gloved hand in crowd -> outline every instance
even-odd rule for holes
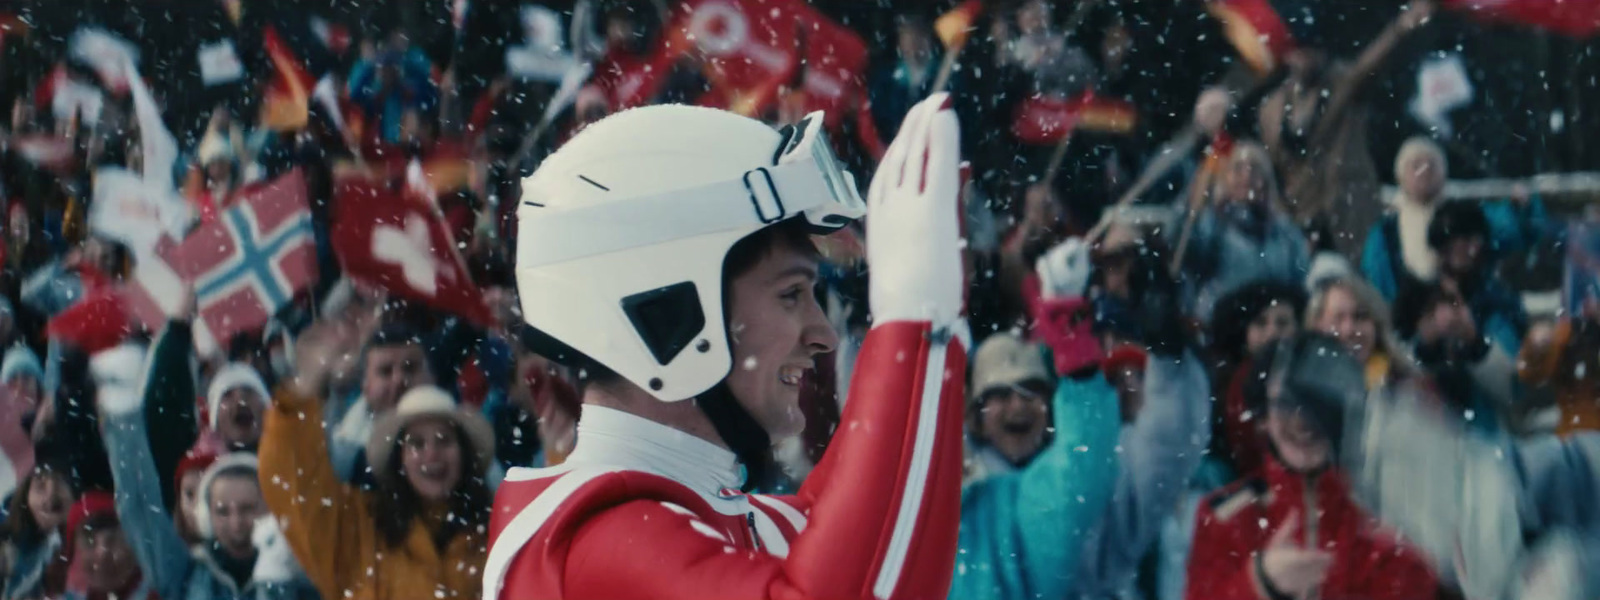
[[[362,338],[357,324],[342,320],[324,320],[314,323],[300,334],[295,342],[294,371],[288,382],[294,392],[308,398],[323,398],[328,392],[329,385],[334,373],[350,371],[358,360],[359,348]]]
[[[1074,237],[1068,239],[1045,252],[1035,264],[1035,270],[1040,279],[1042,295],[1046,298],[1080,296],[1086,294],[1092,269],[1090,257],[1090,247],[1082,238]]]
[[[936,326],[953,325],[963,318],[965,288],[961,254],[962,244],[960,195],[961,172],[958,122],[948,94],[938,93],[912,107],[874,176],[868,193],[867,250],[869,269],[869,304],[875,324],[897,320],[932,321]]]
[[[256,520],[252,533],[251,540],[258,552],[257,559],[252,572],[252,580],[259,583],[289,583],[294,579],[297,569],[292,550],[283,536],[276,518],[270,514],[266,514]]]

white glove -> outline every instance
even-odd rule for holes
[[[108,414],[127,414],[139,410],[142,405],[142,383],[146,354],[145,348],[131,343],[126,343],[97,353],[90,358],[90,373],[98,388],[97,405],[100,410]]]
[[[252,572],[252,580],[265,583],[288,583],[294,580],[299,569],[291,549],[283,536],[276,518],[270,514],[258,518],[253,529],[251,539],[258,552],[258,557]]]
[[[959,128],[948,94],[938,93],[912,107],[874,176],[868,193],[867,250],[869,269],[869,301],[874,324],[904,320],[933,322],[936,326],[957,325],[964,313],[964,283],[963,278],[960,195]]]
[[[1035,268],[1041,282],[1042,294],[1045,298],[1084,296],[1087,290],[1091,269],[1089,257],[1089,247],[1081,238],[1073,237],[1052,248],[1039,258]]]

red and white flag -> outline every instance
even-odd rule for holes
[[[366,178],[348,178],[337,183],[335,190],[336,208],[331,238],[334,250],[346,274],[358,282],[384,288],[393,293],[463,317],[481,326],[488,326],[492,320],[480,290],[474,284],[453,238],[436,208],[426,201],[401,191],[395,191]]]
[[[184,283],[192,284],[198,313],[194,324],[195,344],[201,355],[216,355],[236,334],[260,329],[275,314],[316,281],[315,241],[303,174],[297,169],[272,181],[245,187],[237,192],[237,201],[215,221],[195,229],[181,243],[164,242],[157,251],[159,259],[141,263],[135,274],[136,283],[127,294],[128,311],[145,324],[155,326],[151,321],[176,312]]]
[[[1511,22],[1548,30],[1574,37],[1585,38],[1600,32],[1600,0],[1446,0],[1444,7],[1465,11],[1477,18],[1488,21]]]

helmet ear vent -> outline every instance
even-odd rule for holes
[[[699,335],[704,328],[706,322],[696,285],[686,281],[660,288],[627,296],[621,300],[621,307],[659,365],[666,366]]]

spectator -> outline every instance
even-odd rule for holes
[[[1393,201],[1394,213],[1373,226],[1366,239],[1361,258],[1361,271],[1386,300],[1392,301],[1407,287],[1433,281],[1438,277],[1439,256],[1428,244],[1428,228],[1435,212],[1445,201],[1443,193],[1447,175],[1447,165],[1444,152],[1435,142],[1423,137],[1413,137],[1402,145],[1395,162],[1395,174],[1400,190]],[[1519,193],[1509,202],[1483,203],[1482,207],[1491,232],[1485,241],[1489,260],[1534,244],[1544,227],[1545,216],[1542,202]]]
[[[1298,222],[1320,217],[1329,219],[1337,234],[1333,242],[1344,252],[1353,254],[1361,242],[1358,235],[1370,226],[1379,213],[1379,176],[1369,149],[1368,122],[1379,78],[1373,76],[1386,68],[1407,36],[1430,19],[1436,6],[1432,0],[1414,0],[1350,62],[1337,60],[1324,50],[1307,44],[1284,57],[1289,76],[1259,104],[1259,127],[1263,141],[1273,150],[1274,161],[1284,178],[1288,209]]]
[[[84,493],[74,505],[68,520],[65,544],[70,574],[66,591],[60,597],[64,600],[93,600],[103,598],[123,598],[138,600],[158,598],[157,590],[145,579],[118,517],[113,494],[101,490]]]
[[[188,546],[193,546],[204,541],[196,517],[200,500],[200,483],[207,469],[217,460],[218,456],[210,450],[195,448],[185,454],[179,462],[175,471],[178,499],[177,510],[173,516],[175,530]]]
[[[1192,220],[1192,237],[1184,241],[1178,232],[1179,255],[1193,291],[1191,315],[1208,321],[1217,300],[1245,283],[1261,279],[1297,283],[1303,281],[1309,266],[1308,247],[1303,234],[1284,211],[1271,165],[1263,148],[1254,142],[1238,142],[1230,154],[1226,170],[1218,184],[1196,198]],[[1187,229],[1174,227],[1170,231]]]
[[[349,76],[349,92],[352,100],[359,104],[370,120],[376,124],[376,132],[381,140],[388,143],[396,143],[402,140],[402,116],[409,108],[427,112],[435,106],[438,100],[438,90],[431,76],[432,64],[421,48],[412,45],[408,33],[398,28],[389,33],[382,46],[374,49],[354,65]]]
[[[38,597],[48,589],[59,591],[61,567],[56,564],[70,509],[76,501],[77,493],[66,463],[43,456],[28,475],[21,480],[7,503],[7,518],[3,526],[4,588],[0,596],[7,600],[18,600]]]
[[[1323,333],[1339,340],[1357,361],[1365,365],[1366,385],[1372,389],[1415,374],[1410,355],[1394,334],[1388,305],[1370,285],[1358,278],[1346,276],[1323,280],[1314,288],[1305,318],[1306,329]]]
[[[189,543],[179,535],[175,519],[166,512],[143,415],[136,399],[123,400],[101,396],[100,410],[106,421],[103,429],[117,487],[116,510],[141,571],[147,575],[149,587],[163,598],[296,598],[288,581],[264,581],[253,574],[265,570],[252,537],[258,519],[266,514],[254,455],[241,452],[229,454],[214,461],[198,479],[194,516],[201,543],[191,552]],[[276,523],[269,518],[266,526],[276,528]]]
[[[228,363],[212,376],[207,395],[207,403],[210,428],[219,438],[222,444],[231,451],[254,452],[260,439],[262,422],[270,399],[270,395],[260,375],[253,367],[240,363]]]
[[[1489,225],[1482,209],[1476,203],[1447,203],[1435,212],[1428,229],[1428,246],[1439,258],[1439,282],[1458,292],[1465,300],[1475,322],[1482,325],[1482,333],[1493,343],[1509,355],[1514,355],[1519,351],[1522,338],[1526,331],[1526,316],[1519,297],[1495,276],[1487,245],[1490,235]]]
[[[5,351],[4,358],[0,363],[0,385],[8,386],[16,397],[28,403],[36,409],[39,402],[43,397],[43,369],[39,360],[32,350],[25,346],[18,345]]]
[[[1412,342],[1415,356],[1436,387],[1437,395],[1454,412],[1461,415],[1475,430],[1487,433],[1501,433],[1508,427],[1520,429],[1516,414],[1515,368],[1509,355],[1483,335],[1465,299],[1451,286],[1433,283],[1408,289],[1395,304],[1394,315],[1400,336]]]
[[[941,50],[929,20],[921,13],[909,12],[896,16],[895,33],[895,52],[887,63],[878,66],[872,77],[870,94],[872,117],[877,131],[886,139],[892,139],[910,108],[915,102],[927,96],[939,69]]]
[[[400,398],[412,387],[433,384],[435,377],[425,354],[420,336],[408,325],[392,323],[380,327],[371,337],[361,354],[362,370],[361,394],[346,410],[343,416],[333,428],[330,448],[335,469],[342,480],[369,483],[372,475],[364,454],[375,419],[393,410]]]
[[[1361,367],[1336,340],[1316,334],[1298,336],[1270,349],[1255,360],[1261,374],[1246,393],[1254,409],[1262,413],[1261,425],[1271,449],[1261,469],[1211,495],[1200,505],[1185,597],[1210,600],[1303,597],[1430,598],[1436,592],[1436,580],[1421,556],[1390,534],[1381,531],[1352,498],[1348,482],[1336,465],[1339,430],[1311,416],[1326,396],[1353,393],[1363,396]]]
[[[1216,421],[1215,446],[1235,474],[1256,472],[1266,452],[1265,441],[1259,436],[1259,413],[1251,408],[1245,398],[1245,391],[1257,369],[1249,359],[1282,340],[1294,337],[1299,330],[1298,319],[1303,312],[1307,300],[1298,285],[1266,281],[1246,285],[1220,300],[1212,322],[1212,357],[1218,366],[1216,380],[1220,386],[1215,395],[1223,400]]]
[[[260,478],[267,505],[283,525],[284,536],[322,598],[378,599],[428,590],[442,596],[474,597],[480,594],[487,551],[485,534],[491,498],[482,477],[492,458],[494,440],[490,426],[474,412],[458,409],[446,392],[430,385],[409,386],[397,404],[379,414],[365,447],[377,488],[369,492],[340,481],[330,461],[321,423],[321,396],[338,357],[351,351],[357,336],[346,323],[323,322],[304,333],[297,348],[295,376],[277,395],[268,412],[260,453]],[[411,352],[405,345],[378,351]],[[391,371],[395,380],[407,377]]]

